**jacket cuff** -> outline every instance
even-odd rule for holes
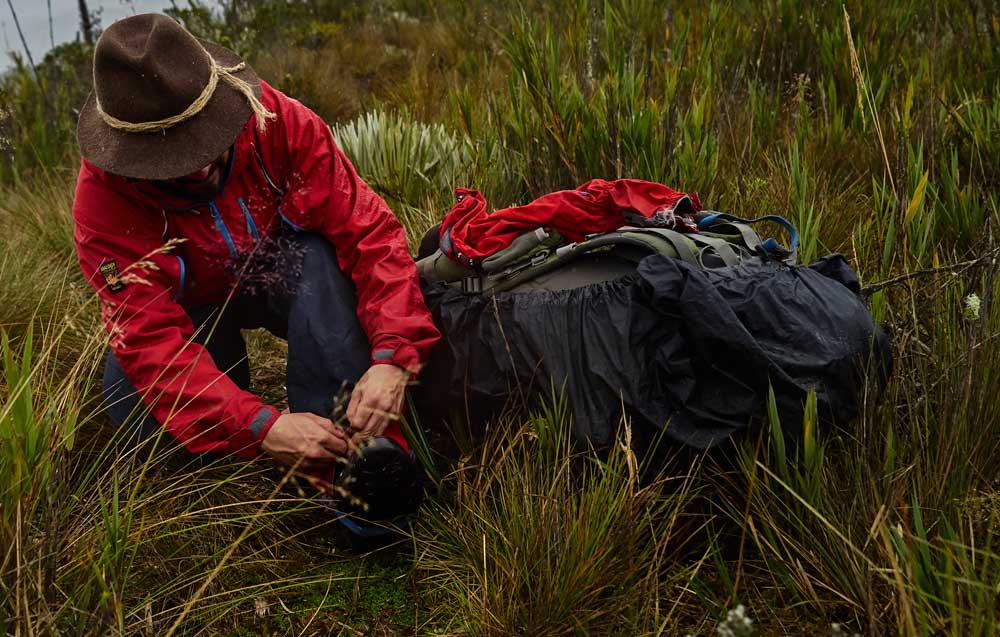
[[[261,444],[268,432],[280,415],[276,408],[265,405],[254,416],[244,429],[236,432],[231,440],[232,447],[234,455],[247,459],[257,458],[261,453]]]
[[[413,345],[407,344],[403,344],[395,348],[381,348],[373,350],[371,362],[372,365],[381,364],[391,364],[406,370],[412,375],[416,375],[419,371],[422,365],[421,357],[417,349]]]

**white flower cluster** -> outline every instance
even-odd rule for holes
[[[843,626],[838,623],[831,623],[831,637],[848,637],[849,633],[845,632]],[[849,635],[852,637],[861,637],[860,633],[853,633]]]
[[[977,294],[972,293],[965,297],[964,302],[965,309],[964,313],[966,318],[972,320],[979,319],[980,313],[981,299]]]
[[[728,611],[726,619],[718,625],[716,633],[720,637],[750,637],[754,634],[753,621],[747,616],[745,607],[741,604],[734,609]]]

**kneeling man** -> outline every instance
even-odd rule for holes
[[[229,453],[249,460],[263,454],[316,475],[324,475],[358,443],[374,440],[372,462],[412,462],[398,424],[407,379],[417,372],[439,335],[422,299],[402,227],[382,199],[367,186],[335,144],[327,124],[307,108],[266,84],[231,50],[197,39],[166,15],[144,14],[121,20],[102,33],[94,53],[94,90],[81,111],[77,134],[83,158],[73,208],[77,251],[82,270],[100,296],[102,316],[112,344],[105,368],[105,396],[111,417],[141,441],[164,429],[191,453],[212,457]],[[248,390],[250,370],[240,329],[264,327],[288,340],[288,412],[281,413]],[[336,395],[345,383],[353,385],[344,428],[329,420]]]

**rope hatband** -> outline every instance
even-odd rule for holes
[[[244,95],[248,101],[256,117],[259,130],[264,132],[267,121],[276,119],[276,114],[268,110],[255,95],[251,86],[245,81],[233,74],[246,67],[245,61],[233,66],[226,67],[219,65],[211,55],[206,51],[211,67],[209,80],[201,94],[182,113],[158,120],[138,123],[121,120],[105,112],[95,94],[96,109],[106,124],[115,129],[131,133],[141,133],[166,130],[193,117],[202,111],[215,93],[220,77],[227,84]]]

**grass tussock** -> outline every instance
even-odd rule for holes
[[[469,458],[445,480],[449,493],[428,506],[416,535],[420,553],[415,564],[432,599],[439,600],[436,620],[451,634],[483,635],[652,634],[677,625],[687,598],[682,585],[700,565],[697,561],[678,567],[678,560],[698,526],[685,512],[692,499],[692,476],[643,478],[644,468],[623,439],[603,462],[572,447],[567,420],[558,408],[536,416],[519,429],[506,429],[501,422],[474,458]]]

